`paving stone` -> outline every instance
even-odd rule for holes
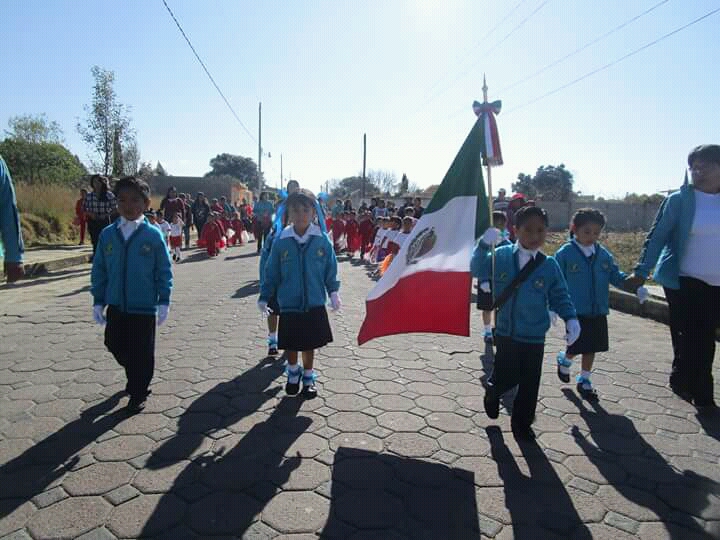
[[[105,528],[103,527],[91,531],[80,536],[76,540],[114,540],[117,538]]]
[[[121,504],[135,497],[139,494],[139,491],[133,487],[129,485],[124,485],[106,494],[105,493],[105,498],[112,504],[116,506]]]
[[[139,456],[151,450],[155,444],[151,439],[142,435],[122,435],[100,443],[95,448],[93,452],[96,459],[100,461],[125,461]]]
[[[302,492],[283,492],[274,497],[262,511],[262,519],[272,528],[282,533],[293,533],[312,532],[320,528],[327,520],[329,513],[329,500],[314,493]]]
[[[147,536],[155,535],[176,525],[182,518],[186,509],[186,504],[176,496],[171,494],[163,495],[141,495],[126,502],[114,508],[107,523],[108,529],[117,536],[123,538],[137,538],[143,535]]]
[[[71,472],[64,478],[62,486],[71,496],[86,495],[100,495],[108,492],[116,488],[129,483],[135,473],[134,469],[125,463],[113,462],[92,464],[77,471]]]
[[[425,420],[421,417],[407,412],[386,412],[377,417],[377,421],[381,426],[396,432],[417,432],[426,426]]]
[[[328,417],[327,421],[329,426],[343,432],[367,432],[377,425],[375,419],[368,415],[358,412],[338,412]]]
[[[39,508],[44,508],[64,499],[68,497],[68,495],[62,488],[58,487],[54,487],[49,490],[35,496],[32,500],[35,505]]]
[[[163,466],[159,465],[149,468],[145,468],[139,471],[132,482],[133,487],[145,494],[154,493],[165,493],[175,489],[179,489],[195,480],[199,473],[200,467],[192,462],[186,461],[180,461],[175,463],[169,463]]]
[[[30,533],[36,538],[63,537],[73,538],[102,525],[110,511],[111,506],[100,497],[72,497],[35,512],[29,520],[27,526]]]
[[[30,517],[37,511],[35,506],[30,502],[25,499],[0,499],[0,515],[3,516],[0,520],[0,535],[7,535],[24,526]]]
[[[408,457],[428,457],[435,453],[439,448],[438,443],[433,439],[417,433],[396,433],[387,437],[387,449],[396,454]]]
[[[457,414],[444,412],[439,412],[433,413],[426,417],[428,425],[445,432],[466,432],[473,428],[473,423],[467,418]]]

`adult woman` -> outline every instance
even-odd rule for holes
[[[107,177],[97,174],[92,176],[90,184],[92,191],[85,196],[84,209],[87,219],[87,228],[90,235],[93,248],[93,256],[96,249],[100,233],[104,227],[110,224],[114,218],[116,213],[117,205],[115,197],[110,189],[109,180]]]
[[[648,235],[633,276],[632,286],[642,284],[656,264],[654,280],[663,285],[670,309],[670,326],[674,352],[670,386],[675,393],[694,404],[701,412],[714,409],[712,365],[715,351],[715,333],[720,317],[720,212],[720,145],[701,145],[692,150],[687,158],[693,184],[685,183],[680,190],[668,196],[660,207],[653,226]]]
[[[197,231],[198,239],[201,238],[203,228],[210,214],[211,210],[204,193],[198,192],[196,196],[196,200],[192,203],[191,208],[194,223]]]
[[[162,210],[164,214],[164,219],[170,223],[177,212],[184,220],[184,204],[182,200],[178,198],[176,187],[172,186],[167,190],[166,197],[160,202],[160,210]]]

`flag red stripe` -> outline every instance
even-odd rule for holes
[[[360,345],[372,339],[383,336],[414,332],[444,333],[469,337],[470,326],[469,308],[472,278],[469,272],[435,271],[421,271],[400,279],[397,284],[379,298],[366,302],[366,315],[357,339]]]

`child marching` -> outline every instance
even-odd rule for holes
[[[183,237],[184,223],[181,218],[179,213],[175,213],[172,218],[172,222],[170,224],[170,234],[169,238],[170,248],[172,252],[173,261],[179,262],[181,259],[181,250],[183,242]]]
[[[166,242],[160,231],[146,220],[143,214],[150,204],[150,188],[144,181],[131,177],[119,179],[115,188],[120,218],[102,230],[93,262],[91,278],[91,293],[93,297],[93,317],[98,324],[105,325],[105,345],[125,371],[127,379],[126,391],[130,397],[127,408],[130,413],[136,413],[144,408],[154,370],[156,324],[161,326],[168,316],[172,283],[172,267]]]
[[[609,312],[609,284],[619,287],[624,285],[627,275],[619,269],[612,255],[605,247],[597,242],[606,222],[605,217],[598,209],[584,208],[577,211],[572,219],[570,234],[571,239],[558,250],[554,257],[558,264],[567,282],[571,298],[576,308],[581,328],[579,339],[565,350],[557,354],[557,373],[561,381],[565,383],[570,382],[570,370],[573,360],[577,355],[581,355],[581,370],[576,379],[578,393],[584,398],[590,400],[597,400],[598,396],[591,382],[591,373],[596,353],[608,351],[609,345],[607,316]],[[638,292],[638,296],[642,299],[643,292]]]
[[[482,290],[489,291],[489,284],[493,278],[497,291],[495,304],[498,309],[496,325],[496,352],[493,370],[488,380],[484,400],[484,408],[489,418],[496,419],[499,414],[499,400],[503,393],[518,385],[518,391],[512,407],[511,428],[516,437],[523,439],[535,438],[531,426],[535,417],[544,351],[545,335],[550,326],[548,306],[566,322],[566,338],[568,346],[572,345],[581,333],[575,309],[570,298],[565,280],[556,261],[551,257],[546,257],[540,250],[544,244],[548,220],[546,212],[538,207],[526,207],[517,212],[516,219],[518,242],[495,249],[494,276],[491,276],[492,260],[491,246],[500,240],[500,230],[493,228],[487,229],[473,254],[470,271],[480,280]]]
[[[317,396],[314,351],[332,341],[332,334],[325,305],[329,293],[332,310],[340,309],[341,303],[338,295],[337,264],[333,246],[320,227],[313,223],[316,213],[316,201],[314,195],[307,190],[300,190],[287,197],[288,224],[273,242],[265,269],[258,304],[261,313],[268,314],[268,303],[276,294],[280,315],[278,337],[278,347],[285,349],[288,362],[286,392],[289,396],[298,395],[302,381],[304,397],[311,398]],[[302,355],[302,368],[298,362],[298,355]]]

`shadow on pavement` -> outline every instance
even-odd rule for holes
[[[127,413],[122,408],[107,415],[119,402],[124,393],[118,392],[109,398],[81,412],[79,418],[65,425],[59,430],[33,446],[17,457],[0,466],[0,518],[4,518],[25,502],[43,492],[49,485],[69,471],[78,463],[79,458],[76,454],[95,440],[127,418]]]
[[[406,539],[447,540],[480,538],[473,472],[455,468],[438,463],[363,450],[340,447],[335,454],[331,487],[331,504],[328,520],[319,538]]]
[[[86,275],[89,277],[91,270],[89,266],[85,266],[82,268],[76,268],[50,272],[41,275],[43,277],[28,277],[12,284],[0,284],[0,291],[6,289],[15,289],[47,284],[56,282],[65,279]]]
[[[498,473],[502,482],[505,495],[505,505],[511,517],[514,538],[539,538],[557,537],[592,540],[592,535],[580,517],[565,486],[543,451],[535,441],[523,441],[519,444],[522,455],[528,467],[530,475],[526,476],[522,473],[512,453],[506,445],[501,430],[496,425],[485,428],[491,447],[491,455],[498,468]],[[482,501],[478,502],[482,509]]]
[[[235,292],[232,296],[232,298],[244,298],[250,296],[257,296],[259,293],[259,280],[255,280],[246,283]]]
[[[239,255],[231,256],[226,256],[224,260],[246,259],[245,258],[259,257],[258,253],[254,251],[246,253],[244,253]]]
[[[287,482],[291,472],[301,464],[301,457],[287,455],[290,448],[312,423],[311,419],[298,414],[302,398],[285,398],[274,407],[268,416],[249,417],[257,412],[280,391],[280,386],[268,388],[283,371],[283,360],[268,358],[231,381],[219,384],[193,402],[178,419],[178,431],[151,455],[145,467],[151,470],[160,470],[181,462],[188,463],[175,478],[172,486],[161,498],[152,514],[143,526],[141,537],[157,535],[184,520],[184,524],[168,532],[168,538],[207,537],[218,535],[241,537],[256,520],[258,515],[279,491],[279,486]],[[202,448],[204,441],[216,439],[213,452]],[[217,413],[227,409],[226,417]]]
[[[655,513],[666,525],[668,538],[675,540],[687,540],[693,532],[693,538],[712,538],[691,516],[702,517],[710,503],[711,494],[720,492],[720,486],[710,479],[688,470],[682,471],[675,468],[650,444],[640,434],[630,418],[623,415],[608,413],[599,402],[590,403],[591,409],[570,389],[564,388],[562,394],[577,407],[582,419],[586,422],[594,444],[581,433],[577,426],[573,426],[572,433],[577,443],[609,483],[628,500]],[[672,520],[677,525],[667,525],[672,508]]]

